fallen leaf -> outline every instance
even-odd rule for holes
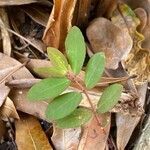
[[[124,24],[128,29],[128,31],[132,37],[134,42],[132,49],[128,56],[125,59],[125,66],[130,76],[134,75],[138,76],[134,79],[135,84],[142,84],[145,82],[150,80],[150,57],[149,50],[147,49],[142,48],[141,45],[144,40],[145,39],[143,35],[136,31],[140,21],[135,15],[135,14],[127,5],[123,4],[121,4],[119,10],[120,8],[120,12],[122,15],[122,19],[125,19]],[[117,24],[120,25],[122,24],[118,21]]]
[[[40,149],[47,150],[52,150],[52,148],[47,138],[40,125],[39,121],[35,118],[27,115],[23,117],[22,116],[20,120],[15,122],[16,132],[16,141],[18,149],[23,150],[27,150],[25,149],[32,150],[42,150]]]
[[[48,105],[48,103],[44,101],[40,102],[30,102],[27,98],[28,89],[21,90],[19,89],[15,89],[11,90],[11,91],[9,95],[13,101],[16,107],[16,109],[21,111],[32,115],[42,119],[45,120],[46,120],[45,113],[46,109]]]
[[[81,128],[64,129],[57,128],[54,125],[54,131],[51,139],[53,143],[55,148],[59,150],[77,150],[81,134],[82,130],[81,132]]]
[[[139,122],[141,117],[142,116],[132,116],[131,114],[127,115],[122,115],[124,114],[117,113],[116,116],[117,132],[117,146],[119,150],[124,150],[132,134],[132,133]],[[147,89],[147,84],[143,84],[145,85],[140,86],[138,90],[140,96],[139,97],[139,102],[141,102],[141,104],[139,104],[143,106],[145,102],[145,97]]]
[[[71,23],[75,6],[77,0],[71,0],[73,1],[68,0],[64,0],[62,1],[58,0],[54,0],[54,5],[46,27],[43,38],[44,43],[48,46],[54,47],[62,51],[64,50],[64,43],[67,33],[71,26]]]
[[[6,119],[8,118],[12,117],[10,118],[20,119],[15,107],[15,106],[12,100],[8,97],[7,97],[3,105],[2,106],[1,108],[0,106],[0,118],[4,120],[8,120]]]
[[[109,133],[110,127],[110,113],[106,113],[108,114],[99,115],[99,119],[102,124],[103,129],[104,127],[104,132],[101,128],[97,123],[97,121],[96,121],[94,116],[93,119],[88,125],[87,125],[83,127],[83,130],[80,141],[78,148],[78,150],[104,150],[106,146]]]
[[[8,85],[6,86],[11,87],[19,89],[23,89],[32,87],[32,86],[40,81],[40,79],[35,79],[33,78],[29,79],[31,78],[27,79],[17,79],[19,80],[15,79],[17,80],[12,80],[5,83],[5,85]]]
[[[132,40],[130,36],[127,32],[121,31],[123,30],[116,26],[108,20],[104,18],[97,18],[91,23],[87,29],[86,33],[94,53],[101,51],[102,51],[105,53],[106,59],[106,68],[112,69],[116,69],[118,67],[118,63],[129,53],[132,47]],[[102,28],[99,28],[100,27]]]
[[[4,85],[5,84],[0,84],[0,108],[7,97],[10,91],[10,88]]]
[[[38,68],[48,67],[52,67],[52,63],[50,61],[39,59],[30,59],[30,61],[26,66],[31,72],[35,74],[41,78],[43,78],[50,77],[46,74],[42,73],[37,73],[34,69],[38,67]],[[24,62],[28,59],[22,59],[19,61]],[[38,66],[37,65],[38,63]]]
[[[0,71],[1,73],[0,78],[2,78],[6,76],[7,75],[17,67],[22,64],[16,60],[15,59],[1,53],[0,54]],[[22,68],[17,71],[10,77],[9,78],[7,81],[9,80],[16,79],[29,78],[33,77],[31,73],[24,67]],[[1,71],[2,69],[2,73]]]
[[[28,6],[24,6],[20,8],[23,10],[30,18],[31,16],[31,20],[32,19],[39,24],[45,27],[46,27],[47,21],[48,23],[49,13],[45,10],[47,9],[43,6],[39,5],[40,6],[36,5],[38,6],[34,5],[30,5]]]

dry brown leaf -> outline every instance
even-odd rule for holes
[[[40,6],[30,5],[28,6],[24,6],[20,8],[23,10],[28,16],[29,14],[29,18],[30,16],[34,21],[43,26],[46,27],[47,21],[48,23],[49,14],[44,8],[44,6],[41,7],[41,4]]]
[[[10,118],[20,119],[15,107],[15,106],[12,100],[8,97],[7,97],[4,103],[0,109],[0,118],[4,120],[8,120],[6,119],[9,118],[12,117]]]
[[[0,84],[0,108],[7,97],[10,91],[10,88],[4,85],[5,84]]]
[[[63,1],[58,0],[54,0],[54,5],[50,16],[48,21],[47,26],[44,33],[43,39],[44,43],[48,46],[54,47],[60,49],[62,51],[64,48],[64,43],[67,33],[71,26],[71,23],[75,6],[77,0],[61,0]]]
[[[9,23],[7,13],[4,8],[0,8],[0,22],[1,34],[3,42],[3,50],[4,54],[8,55],[9,57],[11,54],[11,42],[9,33],[5,27],[9,28],[7,27],[9,27]]]
[[[5,134],[6,132],[6,126],[4,122],[0,119],[0,141],[1,139]]]
[[[141,117],[142,116],[137,116],[133,117],[131,114],[127,115],[122,115],[124,114],[117,113],[116,117],[117,131],[117,146],[119,150],[124,150],[132,134],[132,133],[139,122]],[[145,85],[140,86],[138,90],[139,94],[139,102],[141,102],[142,108],[145,102],[145,97],[147,89],[147,84],[143,84]]]
[[[31,116],[25,115],[27,116],[21,117],[21,120],[15,122],[16,132],[16,140],[17,146],[19,150],[27,150],[25,149],[32,150],[52,150],[52,148],[45,134],[40,125],[39,121],[35,118]]]
[[[91,4],[92,0],[77,0],[77,2],[75,10],[73,19],[76,25],[80,26],[81,28],[85,28],[87,26],[89,17]]]
[[[136,17],[132,11],[131,15],[129,12],[131,11],[129,7],[128,9],[128,6],[124,4],[119,4],[118,7],[117,11],[116,9],[115,11],[112,18],[111,19],[113,23],[121,29],[129,33],[133,40],[133,46],[129,54],[125,57],[124,56],[125,63],[125,67],[127,70],[130,76],[134,75],[138,76],[134,79],[135,84],[142,84],[146,81],[150,80],[150,57],[149,50],[147,49],[143,49],[141,46],[144,40],[144,36],[138,32],[137,33],[137,28],[140,23],[140,22],[139,18]]]
[[[77,150],[81,134],[82,130],[81,132],[81,128],[64,129],[61,129],[54,127],[54,132],[52,138],[51,138],[55,148],[58,150]]]
[[[5,77],[7,75],[6,73],[10,74],[8,73],[11,72],[13,69],[14,71],[14,68],[22,64],[16,60],[1,53],[0,54],[0,70],[3,70],[4,71],[4,75],[2,71],[3,78],[5,73]],[[9,79],[10,80],[12,80],[12,78],[15,79],[29,78],[33,77],[31,73],[24,67],[20,69],[12,75]]]
[[[30,61],[26,66],[30,71],[42,78],[48,77],[46,76],[44,75],[46,74],[37,74],[34,70],[35,68],[46,67],[51,67],[52,66],[51,62],[47,60],[37,59],[31,59]],[[19,61],[24,62],[28,59],[22,59]],[[38,63],[38,67],[37,65]]]
[[[100,122],[102,122],[102,126],[104,127],[105,134],[103,131],[99,125],[98,125],[96,120],[95,119],[94,117],[93,120],[87,125],[83,128],[83,130],[80,142],[78,149],[79,150],[104,150],[106,146],[109,133],[110,127],[110,113],[106,113],[108,114],[100,115],[99,116]]]
[[[99,1],[97,6],[96,9],[96,13],[97,17],[106,16],[106,18],[110,18],[117,5],[117,1],[115,0],[102,0],[104,1]]]
[[[45,120],[46,120],[45,113],[46,109],[48,105],[48,103],[44,101],[40,102],[31,102],[27,99],[27,95],[28,89],[21,90],[19,89],[13,89],[12,91],[11,89],[10,95],[9,95],[13,101],[16,107],[16,109],[21,111],[32,115],[42,119]]]
[[[91,45],[92,49],[94,53],[101,51],[105,52],[106,58],[106,67],[110,69],[115,69],[118,67],[118,63],[129,53],[132,47],[132,40],[129,34],[113,24],[108,20],[104,18],[98,18],[94,20],[87,29],[87,36]]]
[[[13,87],[19,89],[23,89],[32,87],[33,85],[40,81],[40,79],[36,79],[33,78],[29,79],[22,79],[14,80],[6,82],[5,86],[6,85],[10,87]]]

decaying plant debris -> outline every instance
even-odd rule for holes
[[[150,0],[144,0],[71,0],[73,1],[65,0],[12,0],[10,1],[0,0],[0,48],[0,140],[0,149],[17,149],[21,150],[30,149],[41,149],[48,150],[52,149],[65,150],[100,150],[111,149],[128,150],[132,149],[137,150],[147,150],[150,148],[149,133],[150,121],[149,117],[150,95],[149,91],[150,71]],[[73,25],[80,27],[85,39],[87,52],[86,59],[84,66],[86,66],[88,61],[91,56],[99,52],[104,52],[106,57],[106,64],[104,73],[101,79],[93,89],[87,90],[94,107],[95,107],[105,88],[112,84],[117,83],[122,84],[124,88],[118,103],[108,112],[98,116],[102,126],[100,127],[94,118],[85,125],[77,128],[61,129],[46,118],[45,112],[49,102],[47,101],[32,102],[28,100],[27,93],[32,86],[48,76],[42,73],[38,73],[34,68],[48,67],[52,66],[52,62],[48,58],[46,50],[48,46],[58,48],[66,57],[65,42],[67,34]],[[66,92],[82,92],[83,100],[79,105],[83,107],[90,107],[84,92],[77,86],[73,84],[64,91]],[[81,80],[81,85],[84,78],[86,70],[83,66],[83,70],[78,76]]]

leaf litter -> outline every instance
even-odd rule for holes
[[[1,138],[8,132],[5,128],[2,119],[7,122],[13,117],[16,129],[10,130],[17,134],[11,140],[17,144],[19,149],[28,146],[32,149],[38,148],[42,145],[46,149],[52,149],[52,146],[57,149],[87,149],[108,149],[117,148],[121,150],[131,148],[130,141],[132,138],[131,134],[134,133],[135,127],[139,124],[144,104],[147,87],[147,83],[150,79],[150,75],[149,32],[149,21],[150,5],[148,1],[142,1],[124,0],[125,4],[121,3],[108,1],[99,2],[88,0],[85,1],[86,7],[75,0],[70,2],[66,0],[60,2],[56,0],[52,1],[35,1],[31,0],[17,1],[10,2],[0,1],[0,6],[7,6],[12,5],[12,8],[8,7],[8,11],[2,13],[1,20],[1,28],[2,34],[3,52],[9,56],[0,54],[0,78],[3,82],[0,86],[0,95],[2,95],[0,101],[0,111],[2,116],[0,121],[2,133]],[[95,88],[88,91],[95,108],[104,88],[114,83],[121,83],[124,87],[121,98],[114,108],[104,115],[100,114],[99,116],[105,132],[98,126],[94,118],[87,124],[81,128],[69,129],[58,129],[57,125],[64,126],[63,122],[57,121],[53,125],[54,130],[46,129],[54,133],[47,138],[40,125],[38,119],[46,120],[45,113],[48,103],[47,101],[36,102],[32,102],[27,99],[27,94],[30,87],[41,80],[39,78],[46,78],[50,75],[41,73],[35,71],[35,68],[42,67],[50,67],[54,64],[47,60],[47,55],[45,55],[45,45],[57,48],[64,53],[65,39],[68,31],[73,24],[81,26],[86,42],[89,42],[89,50],[91,54],[103,51],[106,57],[106,66],[105,71]],[[17,6],[22,15],[20,21],[13,23],[16,18],[15,14],[10,15],[11,9],[16,9]],[[24,63],[29,57],[37,59],[32,59],[24,67],[16,69],[20,64],[17,60]],[[71,91],[82,92],[79,88],[74,86],[67,88],[66,92]],[[79,106],[90,107],[82,93],[83,101]],[[109,120],[114,116],[109,114],[112,112],[116,113],[115,124]],[[84,82],[84,72],[78,75],[79,79]],[[17,49],[19,43],[25,45],[21,49]],[[27,143],[20,142],[25,138],[30,141]],[[10,23],[6,18],[5,22],[2,17],[10,17]],[[123,66],[123,69],[118,71],[120,64]],[[74,68],[75,73],[78,74],[79,71]],[[45,32],[41,26],[46,26]],[[23,118],[18,110],[23,112]],[[40,137],[33,138],[38,133]],[[10,33],[17,35],[17,37],[12,36]],[[30,28],[32,29],[28,32],[26,29]],[[43,13],[47,14],[42,18]],[[30,8],[35,11],[30,12]],[[111,73],[116,71],[116,75]],[[48,139],[52,140],[53,145]],[[115,137],[113,132],[117,133]],[[84,12],[85,16],[80,12]],[[26,35],[21,31],[25,31]],[[142,88],[138,89],[139,85]],[[116,143],[111,142],[116,140]],[[24,6],[21,4],[28,4]],[[121,74],[119,77],[117,73]],[[110,137],[114,138],[112,141]],[[79,119],[75,122],[78,123]],[[41,33],[37,33],[41,30]],[[23,123],[24,121],[28,124]],[[136,148],[138,149],[138,144]]]

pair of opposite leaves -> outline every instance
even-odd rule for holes
[[[82,100],[82,94],[77,92],[72,92],[60,95],[64,91],[68,88],[71,82],[66,76],[68,72],[72,72],[73,74],[78,75],[82,68],[85,58],[86,53],[86,49],[85,45],[84,38],[79,28],[75,26],[71,28],[68,34],[65,43],[66,51],[68,62],[66,58],[60,51],[52,47],[48,48],[48,56],[51,61],[53,66],[45,68],[39,68],[35,70],[39,73],[45,73],[51,75],[52,77],[45,79],[33,86],[30,90],[28,94],[28,98],[33,101],[43,100],[50,99],[54,99],[48,106],[46,113],[47,118],[51,120],[55,120],[58,126],[64,128],[76,127],[81,125],[85,123],[92,117],[92,113],[89,109],[82,107],[77,108]],[[87,65],[85,73],[85,77],[84,81],[87,89],[92,89],[96,85],[103,73],[105,65],[105,58],[104,53],[100,52],[92,56]],[[97,108],[98,113],[104,113],[108,111],[117,103],[122,91],[122,85],[118,84],[114,84],[109,87],[105,90],[98,103]],[[69,60],[69,65],[68,63]]]

